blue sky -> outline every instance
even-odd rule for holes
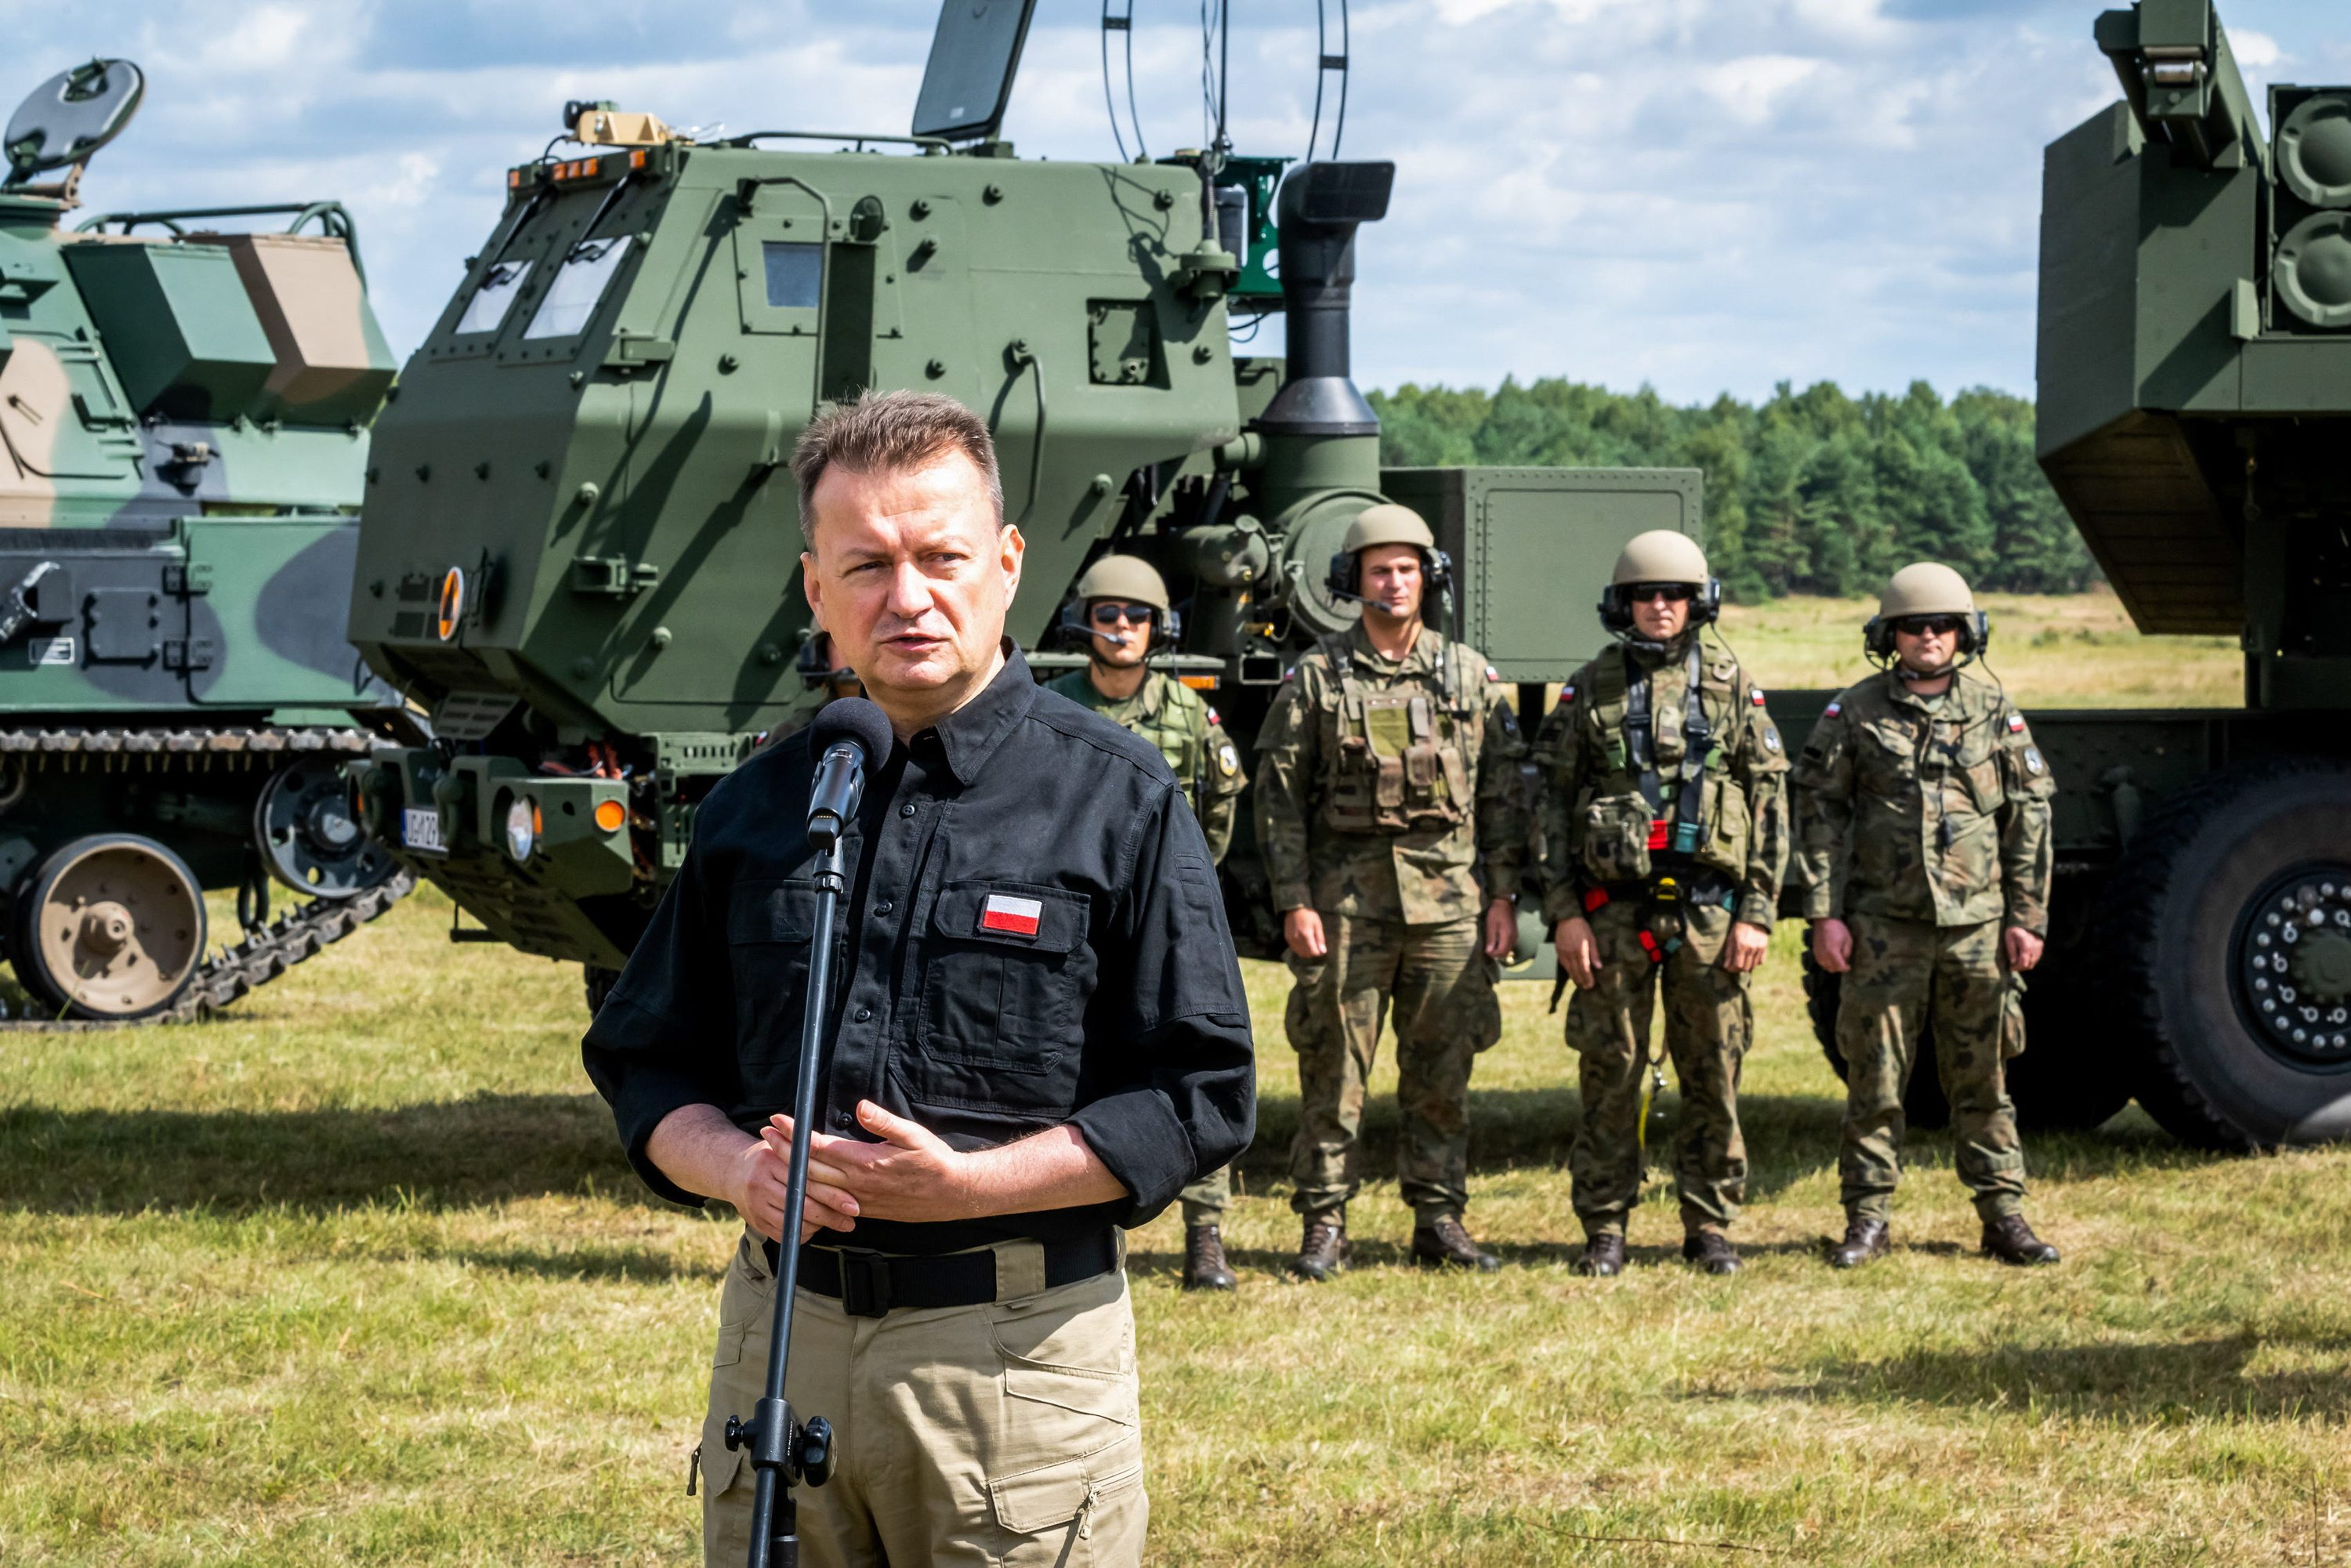
[[[2117,95],[2089,33],[2099,5],[2052,0],[1356,0],[1345,154],[1398,162],[1392,215],[1360,243],[1356,371],[1367,386],[1565,375],[1627,391],[1646,382],[1676,400],[1764,395],[1780,380],[1895,390],[1921,376],[1946,392],[1980,383],[2030,393],[2041,146]],[[68,7],[6,2],[0,10],[16,66],[1,96],[92,52],[130,55],[150,72],[149,103],[123,140],[97,158],[83,190],[93,210],[339,197],[355,211],[385,329],[402,356],[415,347],[498,213],[503,169],[543,147],[568,97],[611,98],[685,126],[905,131],[936,9],[917,0],[616,5],[595,0],[309,4],[190,0],[166,7],[91,0]],[[1096,0],[1042,0],[1007,130],[1025,155],[1114,157],[1102,91]],[[1314,37],[1312,0],[1238,1],[1232,50],[1233,129],[1240,151],[1296,154],[1306,144]],[[2253,83],[2351,81],[2351,8],[2338,0],[2223,0],[2223,16]],[[1134,0],[1142,119],[1154,153],[1199,140],[1197,5]]]

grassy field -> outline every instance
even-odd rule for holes
[[[2147,638],[2137,633],[2113,592],[2103,590],[2065,597],[1988,596],[1980,602],[1992,622],[1990,665],[2022,706],[2047,707],[2187,707],[2238,705],[2242,700],[2242,658],[2235,640],[2218,636]],[[1723,611],[1722,632],[1758,679],[1774,688],[1839,688],[1865,674],[1860,628],[1876,606],[1859,601],[1790,597],[1756,607],[1730,605]]]
[[[1296,1236],[1280,1171],[1297,1106],[1274,967],[1250,973],[1263,1049],[1262,1129],[1230,1228],[1246,1284],[1231,1300],[1183,1297],[1172,1214],[1134,1238],[1157,1562],[1171,1563],[2331,1563],[2351,1559],[2351,1150],[2220,1160],[2181,1153],[2133,1110],[2098,1134],[2033,1143],[2034,1217],[2068,1260],[2027,1275],[1981,1262],[1944,1136],[1917,1136],[1892,1260],[1850,1277],[1829,1274],[1815,1249],[1836,1227],[1834,1081],[1800,1023],[1788,928],[1763,977],[1745,1112],[1754,1167],[1743,1276],[1704,1280],[1672,1260],[1678,1227],[1667,1192],[1635,1217],[1635,1269],[1616,1282],[1578,1280],[1564,1161],[1574,1103],[1569,1061],[1537,987],[1510,988],[1505,1040],[1479,1065],[1472,1222],[1508,1259],[1492,1278],[1427,1278],[1401,1262],[1409,1223],[1387,1179],[1356,1206],[1360,1267],[1330,1288],[1286,1286],[1275,1270]],[[217,1023],[181,1030],[0,1039],[0,1564],[571,1564],[694,1562],[697,1503],[684,1495],[730,1224],[655,1203],[636,1185],[578,1067],[578,970],[446,942],[447,904],[426,894]],[[1776,680],[1839,673],[1850,609],[1792,606],[1744,620],[1740,646]],[[2043,664],[2027,635],[2003,672],[2063,690],[2067,647]],[[2116,669],[2116,690],[2164,692],[2169,645]],[[1393,1162],[1393,1103],[1372,1114],[1372,1168]]]

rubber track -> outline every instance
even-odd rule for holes
[[[163,1012],[130,1019],[0,1019],[0,1032],[83,1032],[199,1021],[210,1018],[387,912],[417,886],[413,873],[400,870],[380,885],[345,900],[311,899],[204,963],[178,1000]],[[307,753],[367,754],[375,740],[361,730],[273,727],[256,729],[192,730],[0,730],[0,753],[87,756],[163,756]]]
[[[2098,958],[2105,996],[2112,998],[2112,1023],[2137,1046],[2137,1100],[2158,1123],[2186,1145],[2206,1149],[2245,1153],[2259,1147],[2259,1141],[2216,1110],[2193,1084],[2163,1023],[2153,973],[2160,922],[2176,862],[2209,816],[2233,800],[2278,780],[2314,774],[2340,774],[2341,766],[2318,758],[2283,758],[2209,777],[2173,794],[2148,815],[2116,873],[2108,894],[2110,916],[2104,924]]]

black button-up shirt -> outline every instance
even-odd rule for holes
[[[1020,1237],[1050,1240],[1150,1219],[1188,1182],[1236,1157],[1254,1135],[1253,1063],[1248,1009],[1214,870],[1202,833],[1157,750],[1066,699],[1039,689],[1019,652],[974,700],[893,751],[871,778],[844,847],[855,878],[841,911],[830,1048],[817,1097],[819,1129],[863,1139],[853,1106],[867,1098],[967,1151],[1071,1123],[1131,1196],[1100,1206],[927,1225],[862,1218],[841,1243],[897,1253],[940,1253]],[[648,1159],[644,1145],[661,1119],[688,1103],[716,1103],[747,1132],[791,1109],[815,903],[816,851],[804,834],[814,764],[802,732],[754,757],[720,782],[700,808],[686,860],[582,1042],[587,1072],[611,1106],[630,1159],[656,1193],[698,1204]]]

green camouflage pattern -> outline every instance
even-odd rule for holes
[[[2022,1009],[2001,952],[2002,923],[1992,919],[1961,926],[1857,912],[1847,918],[1855,937],[1852,966],[1843,981],[1835,1038],[1847,1069],[1847,1103],[1842,1128],[1839,1165],[1843,1201],[1850,1218],[1886,1220],[1896,1186],[1906,1124],[1903,1099],[1922,1033],[1931,1025],[1937,1070],[1950,1105],[1957,1174],[1986,1222],[2020,1212],[2026,1189],[2023,1153],[2005,1079],[2005,1060],[2022,1047]]]
[[[1311,907],[1322,913],[1426,926],[1476,917],[1491,899],[1516,892],[1531,826],[1518,767],[1526,748],[1504,685],[1478,651],[1426,629],[1401,663],[1381,656],[1359,624],[1302,654],[1288,676],[1259,735],[1255,827],[1277,911]],[[1332,831],[1324,818],[1338,766],[1342,683],[1332,661],[1334,648],[1344,648],[1359,687],[1380,695],[1422,695],[1441,710],[1449,710],[1473,803],[1459,823],[1388,833],[1346,833]]]
[[[1619,646],[1606,650],[1577,672],[1541,726],[1534,749],[1541,780],[1544,915],[1547,927],[1582,911],[1586,894],[1606,884],[1642,881],[1650,871],[1647,843],[1652,814],[1627,767],[1624,696],[1630,661],[1650,675],[1655,749],[1664,797],[1657,814],[1673,823],[1679,816],[1679,786],[1687,758],[1687,641],[1678,639],[1660,653]],[[1761,695],[1727,648],[1708,638],[1701,643],[1700,701],[1713,738],[1698,803],[1704,827],[1694,859],[1729,876],[1737,886],[1736,918],[1768,929],[1774,921],[1789,851],[1788,758]]]
[[[1049,689],[1104,716],[1153,744],[1167,761],[1201,825],[1213,860],[1221,864],[1230,845],[1240,795],[1248,781],[1236,744],[1225,734],[1216,710],[1195,691],[1161,671],[1150,672],[1134,697],[1112,700],[1097,688],[1082,668],[1049,682]],[[1230,1168],[1221,1166],[1183,1187],[1178,1197],[1186,1227],[1218,1223],[1230,1200]]]
[[[1397,1156],[1401,1197],[1423,1223],[1464,1213],[1468,1200],[1468,1093],[1474,1058],[1498,1041],[1501,1026],[1495,963],[1481,953],[1479,922],[1474,918],[1428,925],[1325,911],[1326,957],[1288,959],[1295,981],[1284,1015],[1289,1040],[1299,1056],[1301,1116],[1290,1157],[1293,1209],[1303,1215],[1327,1214],[1342,1208],[1361,1187],[1359,1137],[1365,1089],[1374,1067],[1382,1020],[1392,1014],[1396,1041],[1401,1134]]]
[[[1940,699],[1921,699],[1892,671],[1882,673],[1846,690],[1828,707],[1805,745],[1796,768],[1796,851],[1793,875],[1806,919],[1872,915],[1951,927],[1994,922],[2045,934],[2053,859],[2050,802],[2057,785],[2024,719],[1998,684],[1963,668]]]
[[[1152,744],[1164,757],[1200,823],[1213,859],[1220,864],[1231,844],[1239,795],[1249,783],[1237,744],[1224,732],[1217,712],[1195,691],[1161,671],[1150,672],[1134,697],[1114,700],[1101,693],[1082,668],[1050,681],[1047,688],[1101,715]]]
[[[1573,1207],[1588,1234],[1622,1233],[1646,1175],[1639,1099],[1649,1058],[1653,1014],[1662,995],[1665,1046],[1679,1082],[1681,1103],[1672,1162],[1686,1229],[1725,1228],[1737,1218],[1744,1193],[1748,1165],[1736,1106],[1741,1065],[1753,1033],[1748,977],[1725,968],[1720,961],[1735,915],[1720,904],[1689,904],[1668,915],[1633,898],[1619,898],[1589,914],[1601,963],[1593,988],[1575,990],[1567,1006],[1564,1038],[1577,1056],[1581,1110],[1571,1161]],[[1645,925],[1661,944],[1678,938],[1681,945],[1653,964],[1638,938]]]

